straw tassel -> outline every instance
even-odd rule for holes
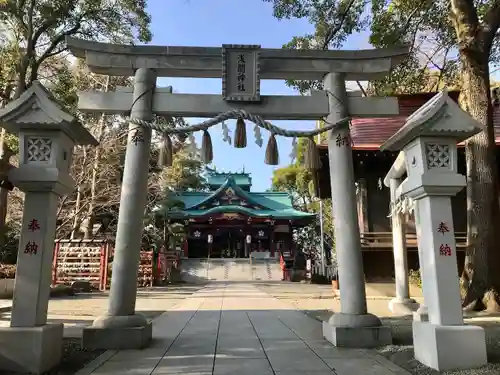
[[[241,117],[237,119],[234,140],[234,147],[237,148],[245,148],[247,145],[246,126],[244,121]]]
[[[319,152],[316,144],[312,138],[308,138],[307,141],[307,147],[306,152],[304,156],[304,165],[307,169],[312,170],[317,170],[321,168],[321,164],[320,159]]]
[[[168,167],[172,165],[173,157],[173,151],[172,142],[168,134],[163,134],[163,136],[162,147],[160,148],[159,163],[158,163],[160,167]]]
[[[203,163],[208,164],[212,163],[213,157],[213,148],[210,133],[206,130],[204,130],[202,138],[202,145],[201,156]]]
[[[273,133],[271,133],[268,142],[266,149],[265,158],[265,164],[270,165],[278,165],[279,163],[279,156],[277,142]]]

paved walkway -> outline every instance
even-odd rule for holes
[[[347,375],[407,375],[405,371],[370,350],[338,349],[323,339],[319,322],[295,310],[293,306],[278,300],[250,284],[212,284],[195,293],[166,313],[155,319],[153,329],[154,342],[150,347],[141,351],[109,351],[80,371],[78,375],[132,374],[137,375],[183,374],[190,375],[244,375],[248,374],[257,375],[283,374],[290,375],[324,375],[328,374]]]
[[[49,301],[48,312],[48,323],[64,323],[64,336],[67,338],[76,338],[81,337],[83,328],[92,324],[93,320],[107,312],[109,297],[108,293],[94,292],[68,297],[54,298]],[[201,286],[190,286],[185,285],[178,287],[173,286],[165,287],[155,287],[151,289],[139,289],[136,302],[136,310],[150,319],[157,317],[165,311],[171,310],[173,306],[183,302],[190,295],[201,288]],[[10,327],[10,315],[12,300],[0,300],[0,327]],[[6,308],[2,309],[2,302],[5,302]]]

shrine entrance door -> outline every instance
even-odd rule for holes
[[[216,230],[214,238],[214,243],[212,248],[211,257],[230,258],[241,258],[245,257],[244,250],[244,236],[242,228],[236,227],[221,227]]]

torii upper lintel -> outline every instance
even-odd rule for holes
[[[221,78],[223,69],[223,48],[219,47],[152,46],[146,45],[133,46],[94,42],[73,38],[67,38],[66,42],[70,50],[76,57],[85,58],[90,71],[100,74],[118,76],[133,76],[136,70],[140,68],[147,68],[154,69],[158,77],[184,77],[207,78]],[[260,79],[282,79],[321,80],[329,72],[345,73],[345,80],[370,80],[383,78],[391,69],[402,61],[409,54],[409,45],[390,48],[365,50],[292,50],[259,48],[260,70]]]

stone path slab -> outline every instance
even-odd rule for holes
[[[0,313],[8,312],[11,311],[12,307],[12,300],[4,299],[0,299]]]
[[[153,342],[149,349],[107,352],[101,357],[77,373],[77,375],[106,375],[110,374],[143,375],[165,375],[170,374],[205,375],[268,375],[328,375],[407,375],[408,373],[370,350],[347,349],[336,348],[322,338],[321,323],[297,311],[294,306],[274,298],[251,284],[212,284],[200,290],[156,319],[153,328]]]
[[[92,324],[93,320],[107,312],[108,304],[108,292],[103,293],[99,292],[84,293],[69,297],[54,298],[49,301],[48,312],[48,323],[64,323],[64,337],[69,338],[77,338],[81,337],[83,328]],[[156,287],[152,289],[139,289],[136,302],[136,310],[150,319],[154,319],[160,315],[165,311],[182,302],[194,292],[200,289],[200,286],[182,286],[180,287],[171,286],[167,287]],[[8,327],[10,324],[10,315],[12,300],[0,300],[0,327]],[[9,307],[2,310],[2,303]]]

